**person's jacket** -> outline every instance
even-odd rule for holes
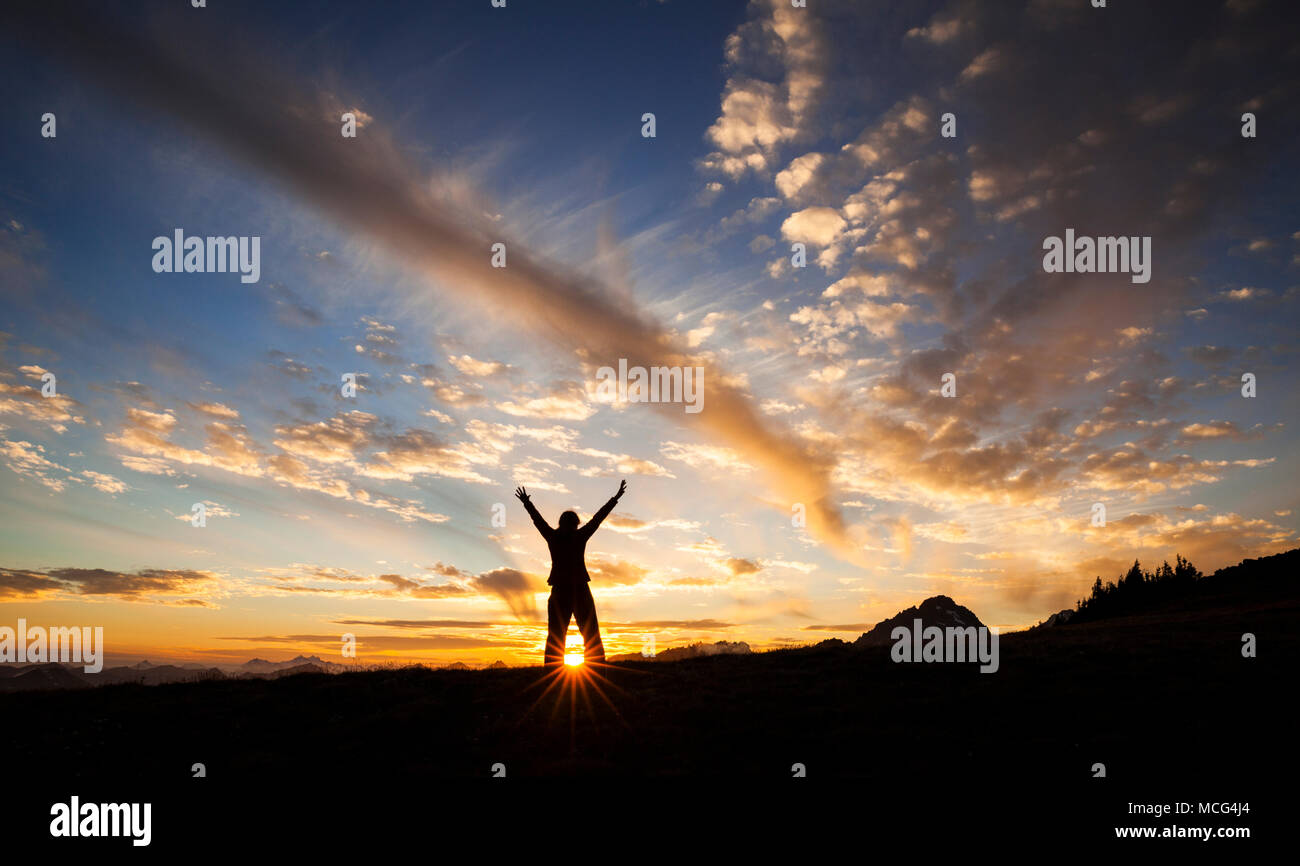
[[[588,540],[602,522],[617,505],[617,498],[611,498],[587,523],[570,532],[550,527],[530,501],[524,503],[535,525],[546,541],[551,555],[552,563],[548,584],[562,586],[591,581],[585,566],[585,547]]]

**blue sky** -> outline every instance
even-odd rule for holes
[[[336,651],[340,632],[356,630],[369,657],[522,661],[540,649],[546,552],[509,493],[527,483],[544,514],[594,511],[626,476],[631,491],[592,549],[595,594],[616,650],[724,638],[772,647],[855,633],[928,595],[945,592],[1002,628],[1032,624],[1133,560],[1189,555],[1205,570],[1295,546],[1296,226],[1291,57],[1273,66],[1238,61],[1279,52],[1275,3],[1187,3],[1179,16],[1041,0],[1015,4],[683,3],[512,3],[293,6],[227,3],[207,10],[108,5],[105,19],[142,45],[183,46],[156,86],[115,85],[33,39],[9,52],[3,86],[12,133],[0,139],[0,274],[4,277],[0,605],[15,617],[106,621],[117,654],[217,659]],[[706,408],[697,423],[675,408],[594,401],[594,368],[658,343],[706,369]],[[1152,236],[1154,277],[1043,274],[1041,241],[1070,227],[1084,234]],[[195,235],[259,235],[262,278],[250,286],[231,274],[154,274],[150,241],[180,227]],[[509,242],[510,274],[456,272],[466,238]],[[202,100],[208,95],[266,126],[267,152],[250,158],[247,141]],[[357,141],[340,144],[336,117],[346,109],[363,118]],[[309,177],[268,167],[284,155],[323,170]],[[385,188],[414,203],[387,223]],[[421,251],[418,234],[444,218],[450,228]],[[339,396],[343,372],[362,375],[357,399]],[[209,503],[208,526],[189,526],[192,503]],[[60,398],[40,397],[42,373],[56,374]],[[940,373],[957,375],[958,397],[939,395]],[[1258,376],[1258,397],[1240,397],[1241,373]],[[1240,114],[1258,115],[1258,137],[1242,138]],[[794,242],[807,244],[808,268],[789,266]],[[44,112],[57,114],[57,138],[38,135]],[[791,525],[794,503],[814,514],[808,528]],[[1108,526],[1090,526],[1092,503],[1107,505]],[[938,135],[946,111],[957,115],[956,138]],[[640,136],[645,111],[656,113],[657,137]],[[507,526],[491,525],[493,504],[507,507]]]

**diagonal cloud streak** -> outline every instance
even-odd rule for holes
[[[203,46],[225,44],[207,17],[172,15],[148,37],[81,4],[43,0],[12,5],[6,14],[22,34],[98,83],[146,108],[173,118],[283,185],[338,222],[380,244],[471,306],[489,303],[532,332],[579,356],[590,366],[616,365],[622,357],[632,366],[698,366],[706,364],[661,327],[592,280],[540,260],[489,227],[456,213],[431,193],[423,175],[373,123],[354,140],[339,135],[339,112],[326,94],[297,89],[286,76],[273,73],[264,61],[233,62],[229,50],[218,53]],[[710,363],[704,412],[672,414],[673,420],[734,448],[764,471],[779,499],[805,507],[809,529],[846,557],[859,558],[831,493],[832,458],[813,452],[759,413],[748,395],[724,383],[724,373]],[[497,241],[507,244],[508,268],[490,267],[490,248]]]

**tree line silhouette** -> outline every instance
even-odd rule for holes
[[[1155,571],[1144,571],[1137,558],[1127,572],[1114,581],[1103,584],[1100,575],[1096,579],[1089,597],[1078,601],[1070,622],[1083,622],[1116,616],[1126,615],[1146,609],[1166,601],[1186,596],[1192,593],[1203,575],[1191,562],[1176,554],[1176,563],[1172,568],[1166,559]]]

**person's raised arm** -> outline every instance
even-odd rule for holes
[[[549,526],[532,503],[531,500],[524,487],[520,486],[515,493],[516,497],[522,502],[539,532],[544,538],[549,539],[555,530]]]
[[[616,494],[608,500],[605,504],[580,530],[583,534],[589,537],[599,526],[607,516],[611,513],[626,490],[626,480],[620,482],[620,486]]]

